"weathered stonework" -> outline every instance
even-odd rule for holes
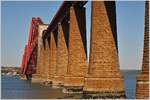
[[[53,86],[58,87],[62,87],[64,82],[64,76],[66,75],[68,63],[68,52],[67,45],[65,39],[65,34],[68,34],[63,30],[63,26],[66,27],[66,23],[59,23],[58,26],[58,37],[57,52],[57,58],[56,71],[56,75],[54,77]]]
[[[40,59],[41,57],[40,62],[41,67],[40,65],[41,69],[41,75],[38,76],[41,76],[41,82],[42,84],[45,80],[45,72],[44,74],[45,70],[45,46],[43,44],[41,48],[41,52]]]
[[[40,58],[41,54],[40,56],[41,52],[42,51],[40,51],[43,44],[42,41],[43,43],[42,38],[43,29],[44,31],[46,29],[48,25],[42,24],[43,25],[38,25],[38,48],[37,61],[36,74],[33,74],[32,77],[32,82],[38,82],[38,83],[42,82],[41,73],[41,67],[44,67],[43,65],[41,66],[40,63],[41,58],[40,60]]]
[[[45,77],[44,73],[45,65],[44,60],[45,62],[44,52],[45,48],[43,40],[42,41],[43,44],[41,45],[40,54],[40,64],[41,68],[40,66],[41,70],[40,73],[41,71],[41,75],[40,75],[42,79],[42,83],[43,82]]]
[[[85,20],[85,9],[83,6],[82,8],[78,7],[71,7],[70,10],[70,21],[69,40],[68,57],[68,63],[67,74],[65,75],[64,86],[63,92],[72,93],[76,92],[79,93],[83,88],[84,82],[84,78],[87,72],[88,66],[87,66],[86,49],[86,41]]]
[[[49,73],[50,63],[50,49],[49,40],[47,39],[45,39],[45,45],[44,56],[45,60],[44,61],[45,66],[44,67],[44,83],[46,84],[51,83],[51,79],[50,81],[49,76],[50,71]]]
[[[88,74],[85,79],[84,90],[84,97],[87,98],[113,98],[125,98],[125,91],[124,86],[123,77],[121,74],[119,67],[118,53],[117,44],[116,18],[115,3],[114,1],[93,1],[92,4],[92,21],[91,40],[90,59],[89,65]]]
[[[144,39],[144,43],[143,58],[142,67],[142,71],[140,75],[138,75],[137,79],[136,94],[136,98],[139,99],[148,99],[149,97],[149,3],[147,0],[145,3],[145,26]]]
[[[49,70],[48,73],[49,71],[48,75],[49,73],[48,77],[49,75],[48,79],[50,82],[51,80],[53,84],[54,77],[56,72],[56,52],[57,54],[56,47],[56,42],[54,36],[54,32],[51,32],[50,35],[50,39],[49,37],[50,41],[50,59],[49,57],[50,61],[49,59],[50,64],[49,66]]]

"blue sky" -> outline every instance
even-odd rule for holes
[[[49,2],[47,1],[4,1],[0,4],[2,4],[1,13],[2,13],[1,18],[2,27],[1,28],[2,30],[1,39],[2,53],[1,51],[2,58],[2,62],[1,60],[2,65],[11,66],[18,66],[21,64],[22,56],[24,49],[25,44],[26,44],[28,39],[30,22],[32,17],[41,17],[44,23],[49,24],[53,17],[56,12],[60,6],[62,2],[58,1]],[[120,65],[121,69],[141,69],[143,44],[144,28],[144,1],[118,1],[116,2],[117,12],[117,25],[118,39],[119,55]],[[86,7],[87,33],[87,42],[88,52],[89,54],[90,36],[90,28],[91,6],[91,2],[89,2],[84,6]]]

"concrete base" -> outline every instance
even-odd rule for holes
[[[119,76],[117,77],[107,77],[103,78],[105,77],[100,78],[96,77],[91,77],[85,78],[85,82],[83,92],[84,90],[84,98],[90,99],[109,98],[125,98],[125,91],[123,79],[120,75],[120,78]]]
[[[67,93],[71,94],[76,93],[83,93],[83,87],[74,86],[70,87],[72,86],[64,86],[62,91],[64,92],[62,93]]]
[[[52,84],[52,88],[59,89],[59,88],[63,88],[63,85],[56,85]]]
[[[26,76],[20,76],[20,79],[23,80],[27,80]]]
[[[31,82],[34,83],[42,83],[42,78],[38,75],[33,75],[32,78]]]
[[[52,87],[52,80],[47,79],[43,79],[42,82],[43,85]]]
[[[63,91],[65,93],[83,93],[84,77],[79,77],[75,76],[77,77],[69,76],[65,76],[64,86]]]
[[[52,87],[52,82],[50,81],[44,81],[42,84],[46,86],[48,86]]]
[[[117,91],[113,92],[109,91],[97,92],[90,92],[84,91],[83,96],[83,98],[88,99],[124,99],[125,97],[125,91]]]
[[[136,90],[136,98],[139,99],[148,99],[149,97],[149,77],[148,73],[146,74],[141,74],[137,77]]]
[[[41,83],[42,81],[42,79],[38,78],[34,78],[30,81],[33,83]]]
[[[64,83],[64,76],[54,76],[53,85],[52,87],[55,88],[62,88]]]

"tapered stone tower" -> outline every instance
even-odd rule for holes
[[[43,83],[45,80],[45,41],[42,36],[41,38],[40,40],[41,40],[39,44],[38,44],[40,49],[38,53],[40,53],[37,55],[39,55],[37,60],[40,61],[36,64],[38,64],[37,69],[37,75],[39,72],[39,78],[40,76],[39,80],[40,78],[40,83]],[[42,31],[42,35],[46,32],[44,31]],[[33,79],[33,81],[34,81],[34,80]]]
[[[115,1],[93,1],[92,4],[92,15],[91,22],[92,26],[91,35],[91,42],[90,57],[88,74],[85,79],[84,90],[84,97],[87,98],[113,98],[125,98],[125,94],[124,83],[123,77],[120,71],[119,66],[117,43],[117,35],[116,20],[116,16]]]
[[[42,54],[43,52],[43,66],[44,64],[43,69],[43,75],[42,82],[45,83],[47,78],[47,73],[46,75],[47,68],[46,61],[47,57],[46,53],[47,49],[46,51],[47,47],[47,42],[45,38],[43,41],[44,46],[43,50]]]
[[[52,84],[54,80],[54,76],[56,75],[56,57],[57,51],[56,46],[57,48],[56,44],[56,40],[57,36],[56,38],[57,33],[53,32],[50,33],[50,39],[49,37],[50,41],[50,60],[49,61],[50,63],[49,68],[50,66],[49,71],[49,78],[48,79],[52,81]]]
[[[85,20],[85,9],[84,7],[76,6],[78,7],[72,6],[70,9],[70,14],[69,37],[68,57],[68,63],[67,74],[65,75],[64,86],[63,92],[72,93],[78,93],[82,91],[83,90],[84,80],[85,74],[86,76],[88,66],[87,65],[86,47],[86,30],[85,25],[86,27]]]
[[[64,82],[64,76],[66,75],[68,63],[68,52],[66,35],[68,34],[69,27],[68,22],[65,18],[62,22],[63,23],[59,23],[58,26],[58,38],[57,42],[58,40],[57,49],[57,56],[56,71],[56,75],[54,76],[53,87],[59,88],[57,87],[62,87]]]
[[[44,77],[45,75],[44,79],[44,83],[47,84],[52,82],[53,81],[49,80],[49,75],[50,71],[49,73],[50,65],[50,43],[49,38],[45,38],[47,39],[44,39],[45,43],[44,56],[44,60],[45,58],[44,62],[45,66],[44,67]]]
[[[145,23],[144,38],[144,44],[143,55],[142,70],[140,74],[137,78],[136,94],[136,98],[141,99],[148,99],[149,97],[149,2],[147,1],[145,1]]]
[[[32,82],[38,82],[38,83],[42,82],[41,73],[41,67],[45,67],[42,65],[43,66],[40,65],[41,57],[41,49],[43,44],[42,41],[43,43],[42,39],[42,35],[43,31],[47,28],[48,25],[44,24],[40,25],[38,27],[38,49],[37,58],[37,62],[36,73],[32,75]]]
[[[40,75],[42,80],[41,84],[42,83],[45,81],[45,72],[44,74],[45,70],[45,46],[44,39],[42,37],[42,41],[40,53],[40,63],[39,61],[40,65],[40,71],[41,75]]]

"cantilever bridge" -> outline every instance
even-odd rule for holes
[[[92,1],[91,32],[91,36],[90,59],[89,64],[87,63],[86,30],[85,9],[84,5],[88,2],[86,1],[64,1],[60,8],[57,12],[49,25],[44,24],[40,18],[32,18],[30,27],[29,38],[28,42],[25,46],[20,73],[21,78],[25,77],[33,82],[46,82],[53,87],[59,87],[63,88],[63,92],[68,93],[84,93],[84,98],[125,98],[125,89],[122,75],[119,69],[117,37],[116,16],[116,12],[115,1]],[[148,89],[149,81],[148,77],[149,73],[149,36],[149,9],[148,2],[146,2],[145,9],[145,17],[144,48],[144,52],[142,69],[142,73],[138,76],[137,89],[137,98],[148,98]]]
[[[38,39],[38,25],[43,24],[42,20],[39,18],[32,18],[31,24],[30,26],[29,39],[27,45],[25,47],[23,56],[21,70],[21,74],[25,75],[29,78],[30,76],[36,72],[37,56],[37,49],[38,41],[37,43]]]

